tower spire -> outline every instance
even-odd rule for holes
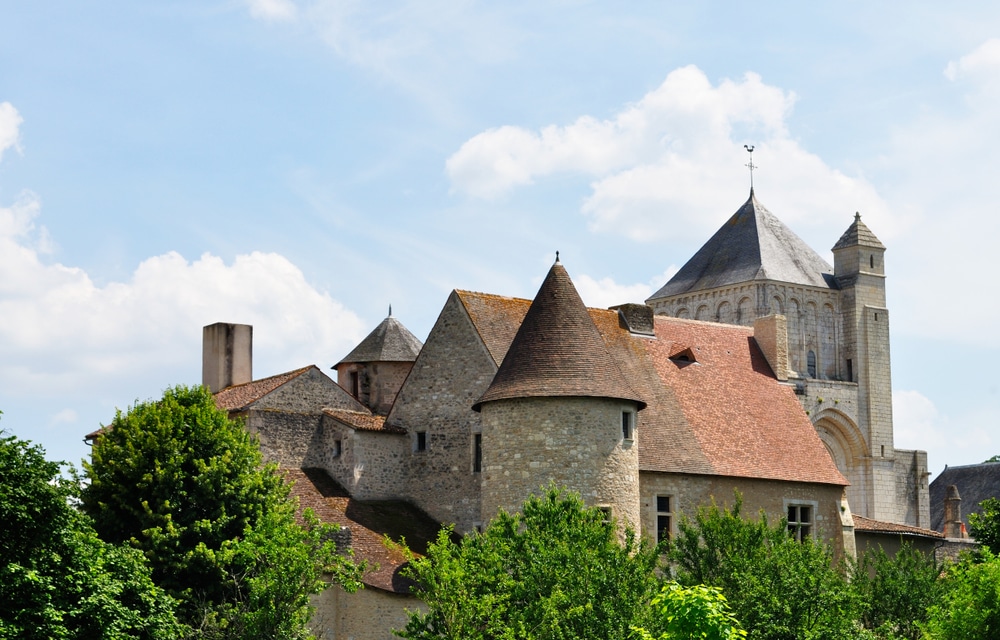
[[[749,154],[749,162],[745,166],[749,169],[750,173],[750,178],[751,194],[753,191],[754,186],[753,183],[753,171],[758,167],[753,164],[752,157],[753,152],[756,146],[752,145],[744,145],[744,147]]]

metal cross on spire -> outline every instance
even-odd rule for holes
[[[749,169],[750,173],[751,191],[753,190],[753,171],[758,167],[752,163],[752,154],[755,148],[755,145],[744,145],[744,147],[750,156],[750,160],[745,166]]]

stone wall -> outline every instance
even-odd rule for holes
[[[320,446],[318,439],[321,415],[316,413],[296,413],[285,411],[256,409],[248,412],[245,417],[248,431],[257,435],[260,441],[260,448],[266,461],[275,462],[282,466],[296,468],[308,466],[315,449]]]
[[[473,438],[481,429],[480,414],[470,408],[491,383],[497,368],[478,334],[457,294],[452,292],[429,335],[387,419],[388,424],[401,427],[409,433],[409,450],[403,465],[405,481],[399,488],[399,495],[411,501],[441,523],[455,523],[458,533],[471,532],[480,522],[480,473],[473,472]],[[426,451],[416,451],[417,435],[420,431],[426,434]]]
[[[314,453],[309,459],[309,465],[322,468],[357,500],[389,500],[397,498],[406,480],[403,472],[410,450],[408,437],[400,434],[355,430],[344,425],[330,416],[324,416]],[[340,444],[338,454],[337,440]]]
[[[311,630],[319,640],[399,640],[392,630],[405,628],[407,618],[406,610],[426,610],[426,606],[415,597],[383,591],[377,588],[367,587],[352,594],[345,592],[341,587],[333,585],[311,600],[315,610],[309,625]]]
[[[814,506],[815,536],[832,545],[834,550],[853,549],[853,528],[847,534],[851,539],[846,541],[841,516],[842,486],[730,477],[642,472],[640,476],[641,510],[641,532],[651,539],[655,538],[658,495],[670,496],[674,512],[671,523],[672,535],[676,535],[679,516],[684,515],[693,519],[699,506],[708,506],[714,502],[721,507],[732,507],[735,491],[741,492],[743,499],[742,515],[746,518],[754,518],[760,510],[764,510],[771,524],[786,516],[788,504],[800,504]]]
[[[525,398],[493,401],[483,405],[483,456],[482,519],[485,524],[501,509],[517,511],[529,495],[537,494],[551,483],[580,493],[588,506],[607,506],[620,524],[638,528],[639,516],[638,448],[635,440],[623,440],[622,411],[635,411],[635,403],[603,398]]]

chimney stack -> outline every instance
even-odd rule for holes
[[[946,496],[944,502],[944,523],[943,527],[946,538],[961,538],[966,537],[963,532],[963,524],[961,516],[961,500],[958,489],[956,485],[948,485],[946,489]]]
[[[753,326],[754,338],[772,369],[778,381],[787,381],[790,374],[788,351],[787,322],[786,317],[782,315],[769,315],[755,320]]]
[[[202,384],[207,387],[214,393],[231,386],[246,383],[252,381],[252,325],[216,323],[203,327],[203,369]]]

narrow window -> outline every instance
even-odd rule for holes
[[[870,267],[873,268],[874,268],[874,259],[873,255],[874,254],[870,255]]]
[[[808,505],[789,505],[787,508],[787,528],[790,535],[796,540],[801,541],[807,538],[811,535],[811,529],[813,522],[812,506]]]
[[[816,355],[814,351],[810,350],[807,354],[807,364],[808,374],[810,378],[816,378],[817,368]]]
[[[630,410],[622,410],[622,433],[624,441],[630,441],[634,439],[635,416],[635,412]]]
[[[658,495],[656,498],[656,539],[658,543],[667,540],[671,537],[673,513],[672,508],[672,497],[668,495]]]
[[[420,431],[422,432],[416,432],[415,451],[422,452],[427,450],[427,436],[426,432]]]
[[[847,359],[846,363],[847,365],[847,380],[853,382],[853,363],[852,359]]]
[[[356,399],[360,398],[360,383],[359,374],[356,370],[350,372],[350,383],[351,393]]]
[[[881,457],[885,458],[885,445],[881,445],[880,454],[881,452]]]
[[[338,439],[334,441],[333,456],[336,457],[340,457],[342,454],[342,440]]]
[[[473,473],[479,473],[482,471],[482,434],[477,433],[473,435]]]

